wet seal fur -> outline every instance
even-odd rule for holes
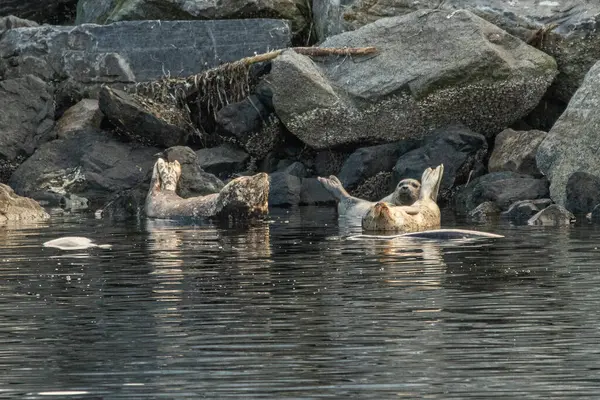
[[[318,177],[318,180],[329,193],[333,196],[337,203],[338,213],[339,216],[353,217],[361,218],[375,203],[352,196],[346,191],[341,182],[336,176],[332,175],[328,178]],[[391,193],[379,202],[387,202],[397,206],[406,205],[411,205],[418,199],[421,186],[418,180],[412,179],[404,179],[398,183],[393,193]]]
[[[397,206],[384,202],[379,202],[369,208],[367,212],[362,219],[362,228],[366,231],[390,231],[413,232],[429,230],[439,228],[441,224],[441,215],[440,210],[436,202],[444,169],[443,164],[434,169],[428,167],[423,173],[421,181],[421,188],[419,199],[413,204],[409,206]]]
[[[176,194],[177,184],[181,175],[181,167],[178,161],[168,162],[160,157],[154,165],[150,188],[145,201],[145,212],[148,217],[160,219],[187,218],[209,218],[241,221],[264,216],[268,211],[269,180],[267,174],[261,173],[251,176],[245,176],[234,179],[224,186],[219,193],[185,199]]]

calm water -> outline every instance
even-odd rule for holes
[[[112,223],[80,216],[56,217],[46,225],[0,229],[0,398],[38,399],[233,398],[242,399],[397,398],[463,399],[468,398],[600,398],[600,230],[584,225],[569,229],[496,226],[469,226],[506,235],[505,239],[464,242],[416,240],[348,240],[352,231],[338,226],[333,208],[301,208],[294,211],[274,210],[268,223],[242,230],[153,222]],[[40,246],[45,241],[67,235],[85,236],[113,248],[67,252]]]

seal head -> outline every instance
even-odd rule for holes
[[[362,226],[365,231],[390,231],[413,232],[439,228],[441,220],[440,210],[436,203],[443,172],[443,164],[434,169],[427,167],[422,176],[422,184],[418,200],[410,206],[396,206],[383,202],[377,203],[369,209],[362,219]]]

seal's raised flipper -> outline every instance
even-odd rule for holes
[[[421,181],[421,189],[419,199],[422,200],[428,198],[436,202],[439,191],[444,169],[443,163],[434,169],[428,167],[423,173]]]
[[[352,197],[348,193],[344,188],[340,180],[334,175],[330,175],[329,178],[318,177],[317,179],[323,186],[338,202],[345,198]]]
[[[177,160],[171,162],[167,162],[160,157],[155,165],[157,169],[160,180],[160,189],[162,190],[175,192],[177,187],[178,182],[181,174],[181,166]]]
[[[150,192],[151,194],[155,194],[159,192],[161,188],[160,175],[158,170],[159,170],[158,166],[160,161],[164,162],[165,161],[161,158],[160,157],[154,165],[150,186]]]

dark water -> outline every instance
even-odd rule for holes
[[[339,227],[332,208],[303,208],[293,211],[275,210],[269,223],[242,230],[165,223],[112,223],[79,216],[57,217],[46,225],[0,229],[0,398],[45,399],[223,398],[254,399],[368,398],[373,399],[404,398],[456,399],[475,398],[600,398],[600,231],[584,225],[569,229],[518,227],[505,225],[469,227],[507,235],[505,239],[465,242],[348,240],[349,231]],[[112,244],[111,250],[97,248],[70,252],[40,247],[44,241],[67,235],[86,236],[101,244]]]

